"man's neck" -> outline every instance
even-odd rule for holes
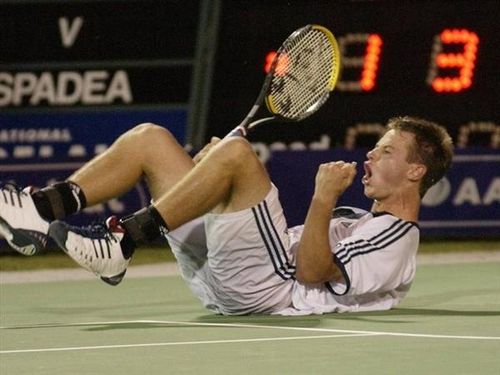
[[[387,212],[403,220],[417,222],[419,213],[420,203],[420,197],[411,196],[408,194],[402,194],[395,197],[388,198],[380,201],[375,200],[372,207],[372,212]]]

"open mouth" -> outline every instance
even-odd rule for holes
[[[368,183],[372,175],[372,172],[371,167],[368,161],[365,161],[364,164],[364,169],[365,173],[363,177],[362,178],[362,183],[364,184]]]

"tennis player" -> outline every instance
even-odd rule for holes
[[[136,247],[165,235],[177,259],[183,277],[206,308],[221,314],[273,313],[294,314],[386,310],[398,304],[408,292],[414,278],[419,240],[418,215],[423,194],[445,174],[451,162],[452,144],[450,137],[442,127],[422,119],[404,117],[390,120],[385,134],[367,155],[362,180],[365,195],[374,201],[371,212],[349,207],[336,207],[337,200],[351,184],[356,174],[355,164],[341,161],[322,164],[317,171],[314,193],[304,225],[288,228],[278,196],[278,191],[248,142],[240,136],[213,140],[192,160],[166,129],[152,124],[142,124],[121,136],[108,150],[78,170],[67,180],[34,192],[29,189],[21,191],[2,188],[0,199],[0,231],[13,248],[28,256],[42,250],[50,235],[73,260],[109,284],[116,285],[121,281]],[[73,227],[59,220],[84,208],[116,197],[130,189],[144,176],[149,186],[153,204],[123,219],[109,218],[105,224],[83,228]]]

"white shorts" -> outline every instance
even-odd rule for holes
[[[192,221],[169,233],[166,237],[178,262],[182,275],[195,295],[200,298],[204,306],[215,312],[227,315],[257,313],[272,313],[290,306],[295,270],[295,260],[290,250],[286,219],[279,201],[277,188],[273,185],[265,200],[254,207],[233,213],[221,214],[210,213]]]

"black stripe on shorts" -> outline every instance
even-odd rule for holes
[[[289,263],[289,260],[285,250],[284,246],[272,221],[266,202],[265,201],[252,208],[252,210],[258,229],[264,244],[268,252],[276,274],[285,280],[291,279],[295,279],[295,267]]]

